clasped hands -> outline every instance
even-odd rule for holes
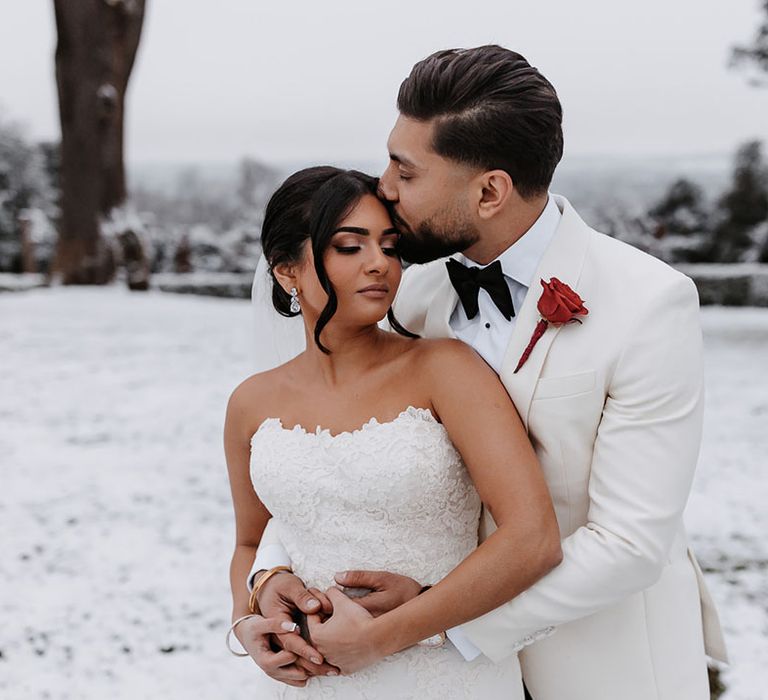
[[[335,581],[340,587],[369,589],[369,593],[351,599],[337,587],[332,587],[323,592],[315,588],[306,588],[301,579],[291,573],[281,573],[270,578],[258,592],[258,605],[263,616],[269,621],[269,625],[251,625],[239,635],[247,651],[268,676],[290,685],[303,687],[311,676],[349,674],[359,670],[383,658],[386,654],[374,633],[375,618],[416,597],[422,588],[418,582],[405,576],[382,571],[348,571],[336,574]],[[303,639],[297,631],[277,633],[273,630],[290,628],[296,611],[306,614],[311,644]]]

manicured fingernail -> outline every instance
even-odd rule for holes
[[[312,658],[311,656],[311,661],[316,664],[321,664],[322,662],[322,658],[317,656],[313,656]]]
[[[286,621],[281,623],[281,628],[288,632],[295,632],[298,627],[297,623],[292,622],[288,622]]]
[[[332,670],[326,673],[327,676],[337,676],[339,675],[337,671]]]
[[[307,604],[310,606],[315,607],[319,605],[320,605],[319,601],[315,599],[310,599]]]
[[[338,581],[343,581],[346,577],[347,572],[337,572],[335,575],[335,579]]]

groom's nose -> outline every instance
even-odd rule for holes
[[[380,198],[388,202],[394,202],[398,201],[397,192],[396,188],[392,184],[391,173],[390,175],[391,167],[388,167],[379,179],[378,192]]]

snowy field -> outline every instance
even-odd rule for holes
[[[251,337],[249,305],[244,301],[129,292],[113,288],[40,290],[0,295],[0,623],[0,698],[12,700],[31,698],[255,699],[247,686],[257,669],[249,660],[231,658],[222,644],[229,616],[228,566],[233,542],[233,524],[221,442],[224,408],[231,388],[248,373]],[[733,665],[724,671],[725,700],[761,700],[768,690],[768,480],[765,466],[768,453],[768,310],[707,308],[703,310],[708,369],[708,401],[705,442],[687,520],[725,625]]]

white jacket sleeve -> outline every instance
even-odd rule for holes
[[[541,629],[585,617],[655,583],[662,573],[690,491],[701,439],[703,411],[703,362],[698,297],[692,281],[677,276],[638,317],[616,364],[596,436],[588,488],[589,503],[588,522],[563,541],[564,560],[555,570],[505,605],[461,627],[471,641],[487,656],[497,661],[510,655]]]
[[[291,560],[289,555],[279,538],[273,519],[270,519],[267,524],[262,536],[255,558],[247,579],[247,584],[249,591],[253,588],[255,577],[258,571],[267,570],[279,566],[291,566]]]

